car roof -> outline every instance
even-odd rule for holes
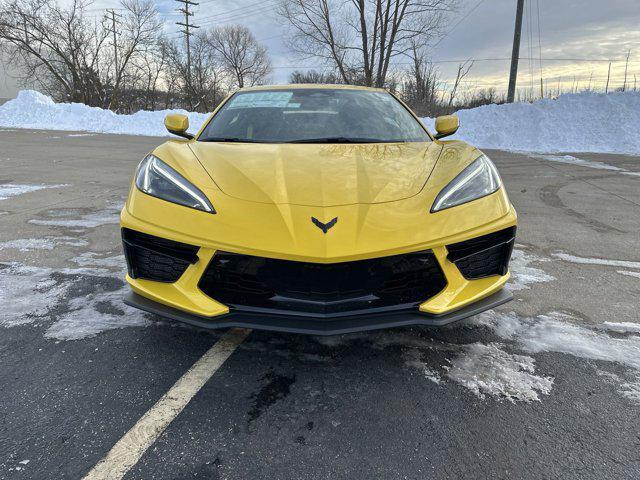
[[[306,84],[303,83],[299,84],[291,84],[269,85],[264,85],[248,87],[245,87],[238,90],[240,92],[251,91],[270,90],[311,89],[347,89],[354,90],[377,91],[381,91],[386,92],[386,90],[382,88],[377,88],[353,85],[339,84]]]

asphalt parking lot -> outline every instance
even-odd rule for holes
[[[442,329],[415,328],[323,338],[252,331],[192,394],[183,409],[162,418],[146,417],[150,425],[168,425],[153,436],[124,477],[128,479],[428,479],[490,478],[640,479],[640,157],[588,154],[545,156],[487,151],[501,172],[520,222],[510,285],[516,299],[492,312]],[[126,436],[124,452],[136,451],[149,431],[135,432],[137,423],[226,332],[204,332],[167,323],[124,306],[119,299],[126,290],[118,218],[135,165],[161,138],[0,129],[0,479],[75,479],[85,477]]]

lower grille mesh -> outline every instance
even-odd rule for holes
[[[454,262],[464,277],[468,279],[475,279],[498,275],[505,275],[508,270],[508,264],[515,239],[516,228],[512,227],[500,231],[447,246],[449,260]]]
[[[152,280],[162,282],[176,282],[191,263],[195,263],[198,259],[197,255],[198,247],[177,242],[127,229],[122,229],[122,237],[129,275],[133,278]]]
[[[198,287],[207,295],[238,310],[269,311],[285,310],[291,314],[326,316],[339,316],[361,311],[369,312],[373,309],[409,308],[430,298],[446,287],[446,280],[433,253],[429,251],[365,260],[330,264],[322,264],[280,260],[222,252],[216,252]]]

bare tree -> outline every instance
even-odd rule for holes
[[[289,43],[290,48],[304,58],[318,58],[337,70],[344,83],[355,83],[380,87],[385,85],[391,64],[396,57],[410,54],[414,43],[425,44],[432,38],[440,34],[445,17],[457,5],[457,0],[282,0],[279,12],[291,27]]]
[[[161,104],[161,99],[167,91],[164,87],[169,59],[165,40],[161,38],[157,43],[134,57],[129,67],[127,77],[127,88],[123,89],[119,104],[122,108],[124,103],[131,112],[137,109],[156,110]]]
[[[121,30],[116,47],[118,54],[118,63],[113,65],[114,74],[112,91],[108,108],[117,109],[121,87],[131,61],[136,60],[136,56],[143,56],[146,51],[157,45],[159,32],[161,31],[161,23],[157,9],[151,0],[122,0],[121,4],[124,11],[122,15]]]
[[[187,58],[185,46],[177,41],[165,43],[168,62],[166,73],[167,95],[174,99],[168,101],[167,107],[174,107],[174,102],[191,110],[203,112],[212,111],[217,104],[223,99],[227,92],[224,80],[224,73],[219,65],[204,33],[194,34],[190,41],[191,63],[191,71],[189,76],[187,64]]]
[[[75,0],[66,8],[59,7],[53,0],[11,0],[0,3],[0,39],[10,62],[20,71],[23,82],[35,83],[43,90],[59,100],[82,102],[92,105],[99,105],[103,87],[100,80],[99,70],[100,52],[107,34],[98,25],[92,24],[85,14],[86,3],[82,0]]]
[[[314,70],[309,70],[305,72],[299,71],[295,71],[290,74],[289,81],[290,83],[301,84],[337,84],[341,83],[341,78],[333,72],[321,72]]]
[[[458,67],[456,78],[450,92],[448,104],[449,108],[452,106],[459,88],[460,84],[464,78],[469,72],[473,65],[473,61],[466,61],[461,64]]]
[[[123,0],[116,43],[117,63],[106,47],[111,32],[87,16],[86,11],[89,2],[85,0],[73,0],[69,6],[61,7],[53,0],[6,0],[0,3],[0,39],[10,61],[20,72],[23,83],[34,84],[57,100],[81,102],[89,105],[116,108],[122,85],[131,61],[157,43],[157,37],[160,27],[158,13],[151,0]]]
[[[441,88],[441,82],[438,77],[438,72],[432,63],[427,62],[423,53],[415,41],[412,46],[412,62],[411,66],[405,74],[405,79],[402,85],[402,94],[403,98],[419,116],[429,116],[433,117],[442,114],[442,106],[438,98],[438,92]]]
[[[243,26],[232,25],[214,28],[207,33],[206,39],[215,52],[218,60],[232,79],[237,87],[252,86],[263,82],[272,70],[271,62],[266,48],[258,43],[249,29]]]

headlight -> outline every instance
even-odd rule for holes
[[[495,166],[488,157],[482,154],[450,182],[438,195],[435,200],[431,209],[432,213],[465,203],[488,195],[497,191],[501,185],[501,180]]]
[[[143,159],[138,168],[135,182],[138,189],[147,194],[167,201],[203,211],[211,213],[216,213],[213,206],[202,192],[172,168],[154,155],[149,154]]]

